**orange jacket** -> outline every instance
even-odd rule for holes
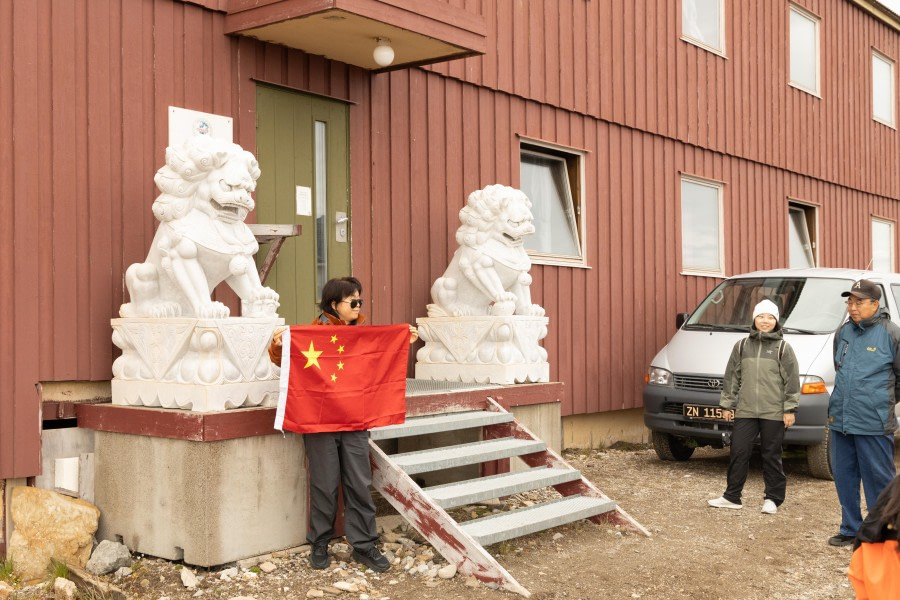
[[[856,594],[857,600],[895,600],[900,598],[900,554],[897,540],[889,540],[884,542],[870,543],[862,543],[853,553],[848,572],[848,576]]]

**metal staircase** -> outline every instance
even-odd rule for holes
[[[392,505],[447,561],[456,565],[459,573],[528,597],[529,593],[485,550],[484,546],[558,526],[581,519],[618,524],[649,536],[645,529],[584,477],[490,397],[453,407],[454,412],[409,417],[405,424],[371,429],[370,447],[374,486]],[[552,486],[562,497],[555,500],[464,522],[456,522],[446,509]],[[410,475],[503,459],[519,457],[530,469],[423,488],[412,479]],[[377,445],[376,441],[462,430],[481,428],[483,441],[388,455]]]

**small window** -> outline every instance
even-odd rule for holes
[[[723,0],[682,0],[682,39],[722,54],[725,52],[724,35],[724,5]]]
[[[816,267],[816,221],[815,208],[810,206],[797,203],[789,203],[789,268],[807,268]]]
[[[520,166],[520,189],[531,199],[534,218],[535,233],[525,239],[525,246],[535,263],[584,266],[581,184],[582,154],[568,151],[555,147],[523,143],[521,147]]]
[[[815,95],[819,95],[819,19],[798,7],[791,4],[790,9],[790,83],[797,87]]]
[[[894,62],[878,52],[873,50],[872,57],[872,83],[873,105],[873,118],[891,127],[895,127],[894,94]]]
[[[722,208],[722,185],[693,178],[682,177],[681,192],[682,271],[696,274],[715,275],[723,275]]]
[[[871,270],[879,272],[894,272],[894,226],[893,222],[876,218],[872,218],[872,251]]]

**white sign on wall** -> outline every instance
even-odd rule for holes
[[[299,216],[312,216],[312,203],[311,188],[303,186],[296,186],[296,214]]]
[[[203,133],[228,142],[233,143],[233,119],[229,117],[169,106],[169,136],[168,145],[180,147],[188,137],[197,133]]]

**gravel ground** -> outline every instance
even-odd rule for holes
[[[567,459],[652,533],[649,538],[609,526],[598,526],[586,521],[503,543],[488,548],[512,575],[538,600],[653,599],[853,599],[853,593],[845,575],[851,552],[849,548],[832,548],[825,542],[839,527],[839,507],[832,482],[810,478],[802,452],[785,456],[785,468],[788,475],[787,500],[775,516],[760,513],[763,483],[758,459],[753,461],[744,496],[745,507],[739,511],[707,508],[706,500],[723,493],[728,451],[700,449],[689,462],[660,462],[650,448],[640,448],[566,452]],[[372,600],[425,599],[516,598],[520,596],[491,589],[459,575],[444,580],[434,572],[447,564],[412,532],[400,528],[388,536],[388,547],[404,562],[425,572],[412,574],[396,565],[386,574],[363,573],[355,563],[341,562],[341,546],[330,571],[313,571],[306,563],[306,548],[265,558],[260,565],[235,569],[223,578],[221,569],[195,571],[200,580],[195,589],[184,588],[180,564],[141,556],[128,577],[101,579],[122,589],[128,597],[148,600],[202,598],[226,600],[242,596],[254,600],[316,597]],[[503,506],[515,506],[539,499],[541,494],[508,498]],[[19,589],[16,598],[41,598],[47,595],[39,588]],[[469,507],[465,512],[482,514],[497,509],[497,505]]]

